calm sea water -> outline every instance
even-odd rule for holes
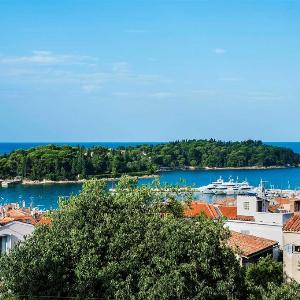
[[[285,188],[300,189],[300,168],[289,168],[285,169],[251,170],[214,170],[182,171],[162,172],[160,177],[161,183],[178,184],[186,186],[200,186],[208,184],[221,176],[226,180],[230,177],[241,180],[247,179],[251,185],[257,186],[261,179],[267,181],[267,185],[283,189]],[[78,194],[82,188],[81,184],[57,184],[55,185],[23,186],[22,185],[6,188],[0,188],[0,204],[11,202],[21,202],[25,199],[26,205],[31,204],[42,209],[57,208],[57,201],[59,196],[68,196],[72,194]],[[11,150],[21,148],[26,149],[40,144],[26,143],[20,144],[0,144],[0,152],[10,152]],[[89,147],[96,145],[101,145],[113,148],[120,146],[132,146],[142,144],[138,142],[136,143],[71,143],[71,145],[76,145],[80,144]],[[296,152],[300,153],[300,143],[279,143],[267,143],[274,145],[288,147],[292,149]],[[139,184],[148,184],[153,181],[150,179],[139,180]],[[205,196],[204,200],[212,201],[211,197]],[[203,195],[197,195],[201,198],[204,198]]]

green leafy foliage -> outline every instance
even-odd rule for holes
[[[156,172],[161,168],[168,168],[172,169],[190,167],[200,168],[205,167],[224,167],[277,166],[295,166],[300,164],[300,156],[289,149],[264,145],[261,141],[225,142],[213,140],[185,140],[157,145],[144,145],[133,147],[113,149],[97,147],[87,149],[82,147],[58,146],[51,145],[34,148],[27,150],[18,150],[6,155],[0,156],[0,178],[7,178],[21,176],[34,180],[74,180],[80,178],[118,176],[125,174],[137,175],[152,174]]]
[[[269,285],[267,290],[265,291],[263,295],[262,300],[296,300],[300,299],[300,285],[294,281],[291,282],[286,284],[281,285],[271,284]]]
[[[176,191],[175,187],[170,193],[159,193],[148,187],[136,187],[136,182],[124,176],[113,193],[108,192],[104,182],[94,180],[86,183],[81,194],[60,202],[60,210],[52,212],[51,217],[53,221],[51,226],[42,225],[37,227],[33,235],[2,258],[0,264],[0,271],[4,286],[10,289],[15,295],[67,297],[74,296],[84,300],[90,297],[106,299],[241,299],[243,288],[242,270],[234,254],[225,244],[229,234],[221,222],[214,222],[202,216],[194,219],[187,219],[182,216],[182,209],[175,200]]]
[[[262,257],[255,263],[250,264],[245,267],[245,277],[249,298],[250,299],[262,299],[265,292],[270,284],[273,284],[277,286],[281,285],[283,281],[283,270],[282,263],[274,260],[269,256],[265,256],[267,257]]]

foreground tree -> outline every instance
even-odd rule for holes
[[[286,284],[280,285],[279,286],[275,284],[269,284],[268,288],[263,294],[262,300],[296,300],[300,299],[300,286],[297,282],[293,281],[291,282]]]
[[[283,281],[283,270],[282,263],[274,260],[269,255],[265,257],[261,257],[256,263],[253,263],[245,267],[245,279],[247,288],[248,296],[249,300],[257,300],[265,298],[265,293],[269,288],[270,284],[277,286],[281,285]]]
[[[233,252],[225,245],[229,234],[220,223],[215,223],[203,217],[196,219],[187,219],[182,217],[182,205],[176,200],[176,189],[166,194],[158,193],[147,187],[136,187],[136,183],[124,176],[114,193],[108,192],[104,182],[92,181],[85,184],[81,195],[71,197],[69,201],[60,203],[60,210],[53,212],[51,216],[53,221],[51,226],[38,226],[33,235],[1,259],[0,270],[4,285],[16,295],[64,297],[62,296],[76,296],[86,299],[90,297],[105,299],[241,299],[243,287],[242,272]]]

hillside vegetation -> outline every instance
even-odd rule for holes
[[[59,146],[51,145],[38,147],[27,150],[16,150],[9,154],[0,156],[0,178],[11,178],[19,176],[33,180],[73,180],[78,178],[118,176],[123,174],[140,175],[157,173],[161,168],[176,169],[190,167],[200,168],[209,167],[255,167],[284,166],[298,166],[300,162],[300,155],[295,153],[290,149],[265,145],[261,141],[225,142],[213,140],[185,140],[156,145],[144,145],[133,147],[112,149],[103,147],[86,148],[82,147]]]

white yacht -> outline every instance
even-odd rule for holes
[[[198,188],[200,193],[201,191],[204,194],[214,194],[215,189],[220,186],[223,185],[224,181],[221,176],[217,181],[215,181],[210,184],[209,185]]]
[[[252,191],[253,187],[249,185],[249,184],[246,180],[242,182],[234,181],[230,176],[229,181],[225,181],[220,177],[218,180],[206,186],[199,188],[199,191],[205,194],[226,195],[235,195],[246,194]]]

